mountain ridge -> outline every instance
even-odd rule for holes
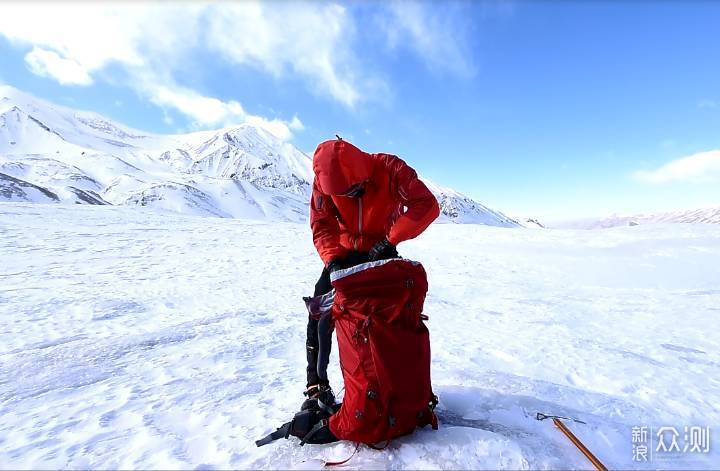
[[[76,110],[39,99],[4,84],[0,89],[0,172],[15,179],[57,195],[61,203],[135,205],[211,217],[233,217],[302,222],[307,220],[307,209],[313,176],[311,157],[262,127],[245,124],[214,130],[164,135],[148,133],[123,125],[94,112]],[[438,199],[441,209],[440,222],[468,223],[507,227],[522,227],[518,221],[453,190],[423,179]]]
[[[574,229],[602,229],[625,226],[633,226],[649,224],[672,223],[697,223],[720,224],[720,206],[702,208],[645,214],[625,215],[619,215],[615,214],[609,217],[574,220],[566,221],[555,224],[551,227]]]

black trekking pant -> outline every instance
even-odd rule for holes
[[[319,345],[318,336],[318,320],[313,319],[308,315],[307,333],[306,340],[307,364],[307,387],[323,383],[327,385],[327,381],[320,381],[318,375],[317,369]],[[324,268],[315,286],[313,296],[319,296],[332,290],[332,286],[330,280],[330,274],[327,268]],[[348,253],[345,259],[341,261],[342,268],[348,268],[355,265],[368,262],[369,258],[367,252],[357,252],[353,251]]]

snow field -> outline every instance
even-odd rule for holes
[[[321,268],[307,225],[191,217],[126,208],[8,203],[0,207],[0,468],[151,468],[155,469],[320,468],[324,461],[348,458],[355,447],[351,443],[298,447],[294,439],[256,448],[253,442],[291,418],[303,399],[305,314],[301,296],[310,294]],[[720,457],[713,440],[710,454],[688,454],[640,465],[632,461],[631,427],[700,426],[720,427],[720,351],[716,332],[720,322],[720,226],[698,224],[642,226],[595,231],[506,229],[467,225],[434,225],[418,239],[399,245],[401,255],[423,262],[431,285],[426,304],[433,352],[433,385],[439,397],[440,431],[426,429],[396,440],[381,452],[362,447],[347,469],[590,468],[590,464],[549,421],[534,421],[535,412],[571,416],[588,424],[567,424],[609,468],[718,468]],[[330,373],[336,393],[342,389],[335,348]]]

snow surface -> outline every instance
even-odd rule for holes
[[[0,210],[0,468],[187,469],[266,468],[321,468],[324,460],[345,459],[355,447],[349,443],[300,447],[295,439],[256,448],[253,442],[291,418],[303,399],[306,314],[301,296],[310,294],[321,268],[306,224],[191,217],[115,206],[65,206],[6,202]],[[347,469],[591,468],[587,461],[550,422],[533,420],[536,412],[574,417],[588,424],[567,424],[609,468],[720,468],[717,435],[720,425],[720,322],[720,226],[677,224],[608,229],[603,231],[520,230],[471,225],[433,225],[420,238],[399,245],[402,255],[422,262],[428,272],[430,288],[425,309],[431,334],[434,388],[439,397],[440,430],[425,429],[394,441],[383,452],[361,447]],[[711,453],[686,455],[642,465],[632,462],[632,426],[711,426]],[[335,392],[342,389],[335,347],[330,372]]]

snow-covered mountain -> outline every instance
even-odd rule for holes
[[[691,210],[658,213],[656,214],[642,214],[630,216],[613,215],[607,218],[587,220],[570,221],[556,225],[558,227],[580,229],[598,229],[615,227],[620,226],[631,226],[662,223],[705,223],[720,224],[720,207],[715,207]]]
[[[123,126],[95,113],[74,110],[38,99],[9,86],[0,87],[0,201],[56,202],[90,204],[137,205],[176,212],[213,217],[234,217],[280,221],[306,221],[312,178],[311,157],[262,128],[246,124],[217,130],[175,135],[155,135]],[[440,202],[442,211],[441,222],[474,223],[505,227],[520,227],[520,223],[453,190],[444,188],[425,180]]]
[[[474,200],[451,189],[442,187],[424,178],[422,180],[436,197],[438,201],[441,211],[440,221],[461,223],[480,224],[502,227],[521,227],[520,223],[500,212],[491,209]]]

